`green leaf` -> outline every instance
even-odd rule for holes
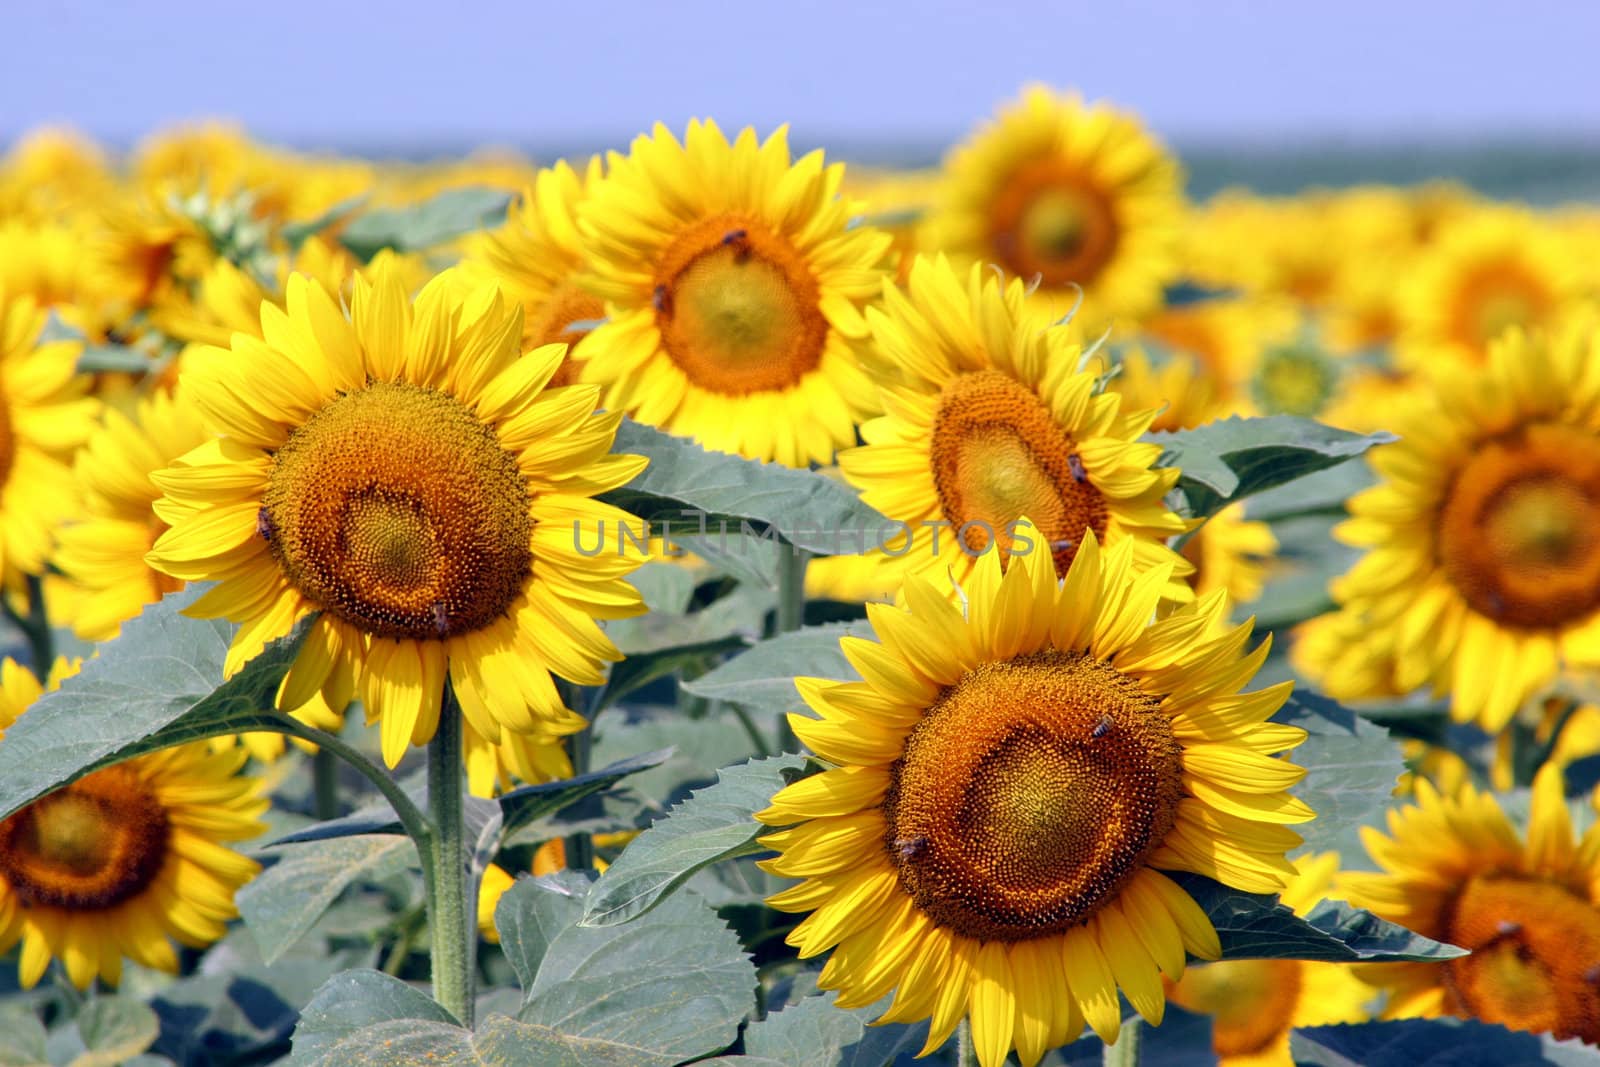
[[[709,660],[745,645],[741,637],[732,634],[705,641],[664,647],[650,651],[629,654],[623,660],[612,665],[604,687],[593,710],[597,711],[613,705],[623,697],[657,680],[700,667]]]
[[[1138,1064],[1150,1067],[1216,1067],[1219,1059],[1213,1050],[1212,1016],[1187,1012],[1168,1002],[1160,1027],[1152,1027],[1136,1016],[1124,1015],[1121,1039],[1109,1048],[1091,1031],[1062,1048],[1056,1058],[1046,1057],[1044,1062],[1055,1067],[1109,1067],[1119,1064]],[[1136,1045],[1126,1040],[1133,1028],[1137,1028]]]
[[[375,1045],[352,1039],[384,1023],[444,1024],[463,1035],[467,1034],[449,1012],[425,994],[388,975],[373,970],[353,970],[336,974],[320,987],[302,1011],[294,1032],[292,1063],[310,1065],[373,1062],[347,1058],[358,1053],[365,1043],[369,1054],[383,1048],[381,1042]]]
[[[1299,417],[1277,415],[1246,419],[1235,416],[1185,431],[1148,433],[1145,439],[1164,446],[1160,466],[1176,466],[1184,471],[1177,486],[1186,496],[1192,516],[1210,516],[1226,505],[1342,463],[1379,444],[1396,440],[1388,433],[1356,434]]]
[[[639,1067],[665,1067],[717,1052],[735,1040],[741,1021],[755,1008],[756,971],[734,935],[705,903],[689,894],[676,895],[636,923],[599,930],[578,925],[591,882],[577,872],[561,872],[543,879],[521,879],[504,894],[496,909],[496,924],[506,956],[518,974],[525,998],[517,1020],[585,1040],[627,1041]]]
[[[720,700],[775,714],[796,709],[803,703],[793,683],[796,675],[851,680],[859,677],[840,649],[839,638],[849,635],[872,637],[874,632],[868,622],[850,622],[807,627],[763,641],[698,678],[683,682],[684,691],[711,700]]]
[[[80,672],[40,699],[8,729],[0,749],[0,820],[51,791],[97,769],[154,750],[211,736],[279,726],[285,719],[270,710],[280,680],[297,653],[305,626],[273,643],[228,682],[223,681],[223,664],[234,628],[224,621],[191,619],[178,613],[205,592],[193,586],[167,597],[124,625],[121,637],[99,646],[101,654],[84,662]]]
[[[502,191],[484,187],[446,189],[423,202],[403,207],[372,210],[354,219],[345,227],[340,239],[345,247],[362,259],[370,259],[379,251],[386,248],[401,252],[423,251],[465,234],[497,225],[505,216],[511,197]]]
[[[521,787],[498,797],[503,819],[501,830],[503,840],[510,841],[515,835],[557,812],[593,795],[609,790],[624,778],[661,765],[672,756],[673,750],[669,748],[645,753],[612,763],[600,769],[567,779]]]
[[[1295,1063],[1304,1067],[1515,1067],[1534,1067],[1547,1064],[1556,1067],[1600,1067],[1600,1050],[1574,1041],[1557,1042],[1547,1035],[1514,1032],[1501,1026],[1470,1020],[1444,1018],[1403,1020],[1302,1028],[1291,1032],[1291,1050]]]
[[[639,592],[650,612],[668,615],[681,615],[686,613],[696,585],[694,573],[688,567],[668,562],[649,562],[642,565],[628,576],[628,580]]]
[[[1281,629],[1333,610],[1335,605],[1328,587],[1332,580],[1349,569],[1361,553],[1332,539],[1330,530],[1340,520],[1327,515],[1302,515],[1273,522],[1272,531],[1280,546],[1269,567],[1267,584],[1257,600],[1244,607],[1244,611],[1255,615],[1258,630]],[[1253,500],[1248,507],[1246,518],[1255,519]]]
[[[415,848],[409,838],[375,834],[293,844],[274,844],[264,855],[278,860],[240,890],[236,898],[242,918],[258,944],[264,963],[274,963],[296,942],[307,933],[345,888],[361,879],[382,879],[403,870],[416,860]]]
[[[137,348],[109,343],[85,345],[77,363],[77,371],[81,374],[109,372],[143,374],[151,370],[154,362],[149,354]]]
[[[614,446],[615,452],[649,456],[650,466],[628,485],[601,498],[649,522],[652,533],[659,533],[663,523],[675,533],[709,533],[714,541],[723,522],[728,534],[739,533],[743,521],[758,533],[768,531],[783,541],[821,555],[852,551],[858,531],[865,530],[869,546],[894,535],[901,528],[862,502],[853,488],[822,473],[795,469],[705,450],[688,440],[624,419]],[[618,534],[609,530],[602,550],[617,551]],[[593,545],[596,531],[583,530],[583,545]]]
[[[1353,458],[1254,496],[1248,508],[1250,518],[1273,523],[1309,516],[1341,518],[1347,514],[1345,503],[1352,496],[1375,484],[1377,478],[1367,463],[1358,458]]]
[[[75,1024],[87,1050],[71,1060],[70,1067],[117,1067],[146,1051],[155,1042],[161,1028],[155,1012],[145,1004],[129,997],[101,996],[88,1001],[75,1017]]]
[[[1273,720],[1307,729],[1308,739],[1288,754],[1295,763],[1308,769],[1305,779],[1290,791],[1316,811],[1316,819],[1293,827],[1303,838],[1305,851],[1337,850],[1347,870],[1362,867],[1366,853],[1360,838],[1360,826],[1382,824],[1383,815],[1391,805],[1397,778],[1405,769],[1399,745],[1389,737],[1388,731],[1332,700],[1304,689],[1296,689]]]
[[[867,1025],[887,1008],[887,1002],[861,1009],[847,1010],[836,1007],[836,992],[807,997],[748,1026],[743,1042],[748,1056],[767,1059],[787,1067],[808,1067],[824,1063],[834,1067],[876,1067],[897,1061],[898,1056],[914,1056],[928,1036],[926,1021],[910,1026],[902,1024]]]
[[[716,784],[693,794],[630,843],[590,891],[582,923],[587,927],[606,927],[630,922],[652,910],[697,871],[719,861],[764,851],[755,839],[769,829],[754,821],[754,813],[767,807],[773,794],[799,777],[807,762],[801,755],[783,755],[722,769]]]
[[[358,210],[371,195],[367,193],[361,193],[336,203],[320,214],[308,220],[287,223],[281,229],[281,236],[291,249],[296,250],[310,237],[320,233]]]
[[[740,585],[731,592],[692,612],[675,615],[652,612],[644,616],[609,623],[606,631],[621,651],[628,655],[676,650],[687,646],[712,644],[730,637],[739,638],[742,643],[752,644],[759,640],[765,615],[776,605],[775,591],[758,583]]]
[[[1245,893],[1196,874],[1185,872],[1164,872],[1204,910],[1218,932],[1224,958],[1272,958],[1351,962],[1437,961],[1464,955],[1464,950],[1432,940],[1339,901],[1324,900],[1305,918],[1301,918],[1269,896]]]
[[[0,1043],[0,1067],[48,1067],[49,1061],[46,1050],[47,1033],[42,1023],[30,1006],[19,1002],[0,1003],[0,1034],[6,1035],[6,1040]]]

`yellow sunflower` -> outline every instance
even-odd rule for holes
[[[1087,103],[1077,94],[1062,95],[1035,84],[948,156],[946,186],[929,217],[923,247],[941,249],[963,262],[993,263],[1022,279],[1037,279],[1036,301],[1055,319],[1084,299],[1096,321],[1145,313],[1162,305],[1165,285],[1177,279],[1179,232],[1184,213],[1183,174],[1174,156],[1131,115],[1103,102]]]
[[[792,164],[784,128],[760,143],[747,127],[731,145],[714,122],[691,122],[682,145],[663,125],[634,141],[629,156],[610,155],[607,174],[577,208],[590,272],[584,285],[605,303],[608,321],[585,339],[583,379],[603,385],[605,406],[716,449],[794,466],[829,461],[837,448],[854,443],[856,423],[876,410],[873,388],[858,366],[854,348],[867,331],[861,308],[879,292],[890,236],[868,226],[852,227],[849,207],[839,194],[843,165],[825,166],[819,151]]]
[[[1346,611],[1393,648],[1400,686],[1406,691],[1430,682],[1437,693],[1450,693],[1453,716],[1496,732],[1532,697],[1553,683],[1564,668],[1591,669],[1600,665],[1600,333],[1592,322],[1575,324],[1555,337],[1528,336],[1514,329],[1491,347],[1487,365],[1444,377],[1392,427],[1402,439],[1373,451],[1371,463],[1383,481],[1350,499],[1351,518],[1335,529],[1336,538],[1369,551],[1331,589]]]
[[[880,380],[886,414],[862,426],[865,445],[840,454],[841,472],[883,516],[911,527],[910,545],[890,545],[886,566],[906,567],[937,582],[963,582],[980,553],[1012,551],[1011,525],[1027,513],[1039,526],[1062,574],[1088,530],[1110,546],[1130,539],[1139,571],[1164,562],[1176,563],[1168,595],[1182,600],[1191,596],[1183,578],[1191,569],[1163,543],[1189,528],[1162,500],[1180,476],[1178,469],[1152,468],[1162,447],[1138,441],[1157,412],[1124,413],[1118,393],[1096,392],[1097,374],[1078,369],[1083,353],[1068,326],[1052,325],[1026,306],[1025,283],[1015,278],[1003,284],[989,269],[975,264],[962,279],[943,256],[917,260],[905,290],[887,286],[882,308],[869,309],[874,341],[869,365]]]
[[[984,556],[968,582],[966,614],[928,583],[909,577],[899,606],[867,606],[880,643],[845,637],[841,649],[865,681],[844,683],[803,677],[796,684],[816,717],[790,715],[797,736],[832,768],[782,789],[757,819],[784,828],[760,839],[781,854],[761,864],[773,874],[805,880],[768,900],[779,911],[811,912],[787,938],[803,959],[833,949],[818,985],[841,991],[841,1007],[865,1006],[896,990],[886,1021],[933,1020],[925,1052],[941,1046],[962,1017],[969,1016],[980,1062],[998,1067],[1014,1045],[1024,1066],[1078,1035],[1085,1021],[1108,1042],[1120,1033],[1119,989],[1144,1018],[1159,1024],[1165,1004],[1159,975],[1182,976],[1186,952],[1211,960],[1221,953],[1215,931],[1195,902],[1159,870],[1192,870],[1249,892],[1278,893],[1294,872],[1283,854],[1301,841],[1286,825],[1312,818],[1311,810],[1285,792],[1305,772],[1278,756],[1304,739],[1302,729],[1265,722],[1288,696],[1288,682],[1256,693],[1238,692],[1265,659],[1269,641],[1246,655],[1250,626],[1226,627],[1224,595],[1212,594],[1151,624],[1172,565],[1135,575],[1131,540],[1103,551],[1090,532],[1062,583],[1045,551],[1015,557],[1003,574],[996,555]]]
[[[1121,353],[1109,386],[1131,410],[1153,410],[1157,413],[1150,427],[1151,431],[1173,431],[1192,428],[1225,416],[1229,412],[1220,399],[1217,381],[1202,363],[1187,354],[1175,353],[1153,359],[1143,348],[1135,347]]]
[[[227,845],[261,834],[269,802],[254,779],[238,774],[247,757],[242,748],[216,752],[202,741],[145,755],[92,773],[30,805],[0,823],[0,951],[21,942],[19,980],[26,989],[37,983],[53,957],[60,959],[72,983],[82,990],[98,976],[109,985],[119,981],[124,956],[150,968],[176,973],[179,961],[170,939],[198,949],[219,939],[236,913],[233,895],[260,867]],[[37,700],[43,689],[30,672],[7,659],[0,666],[0,734]],[[77,667],[59,661],[49,677],[51,690]]]
[[[544,388],[564,357],[564,346],[546,346],[521,356],[522,313],[489,288],[457,301],[455,282],[443,274],[410,303],[393,268],[380,264],[370,278],[357,273],[348,319],[324,288],[297,274],[287,284],[287,310],[262,305],[263,340],[236,333],[232,353],[214,349],[182,378],[216,436],[154,477],[166,494],[154,508],[170,526],[147,557],[154,567],[182,580],[215,579],[219,584],[188,610],[199,616],[226,617],[242,623],[224,666],[229,675],[308,613],[317,616],[278,696],[279,708],[293,711],[320,693],[330,708],[343,708],[356,693],[382,726],[382,752],[389,765],[434,734],[447,673],[472,730],[495,743],[503,727],[522,734],[570,733],[584,721],[561,702],[551,672],[583,685],[602,682],[601,662],[621,657],[594,620],[639,614],[643,602],[623,578],[639,561],[609,554],[588,558],[579,553],[573,527],[625,521],[626,514],[590,498],[627,482],[643,468],[643,458],[608,455],[621,415],[595,415],[596,388]]]
[[[1239,503],[1227,507],[1213,515],[1183,544],[1182,555],[1196,568],[1191,580],[1197,594],[1202,595],[1218,589],[1225,591],[1234,604],[1249,604],[1261,596],[1269,566],[1278,549],[1277,539],[1268,524],[1245,519],[1245,504]]]
[[[1294,1067],[1289,1045],[1290,1031],[1298,1027],[1360,1022],[1371,1018],[1365,1006],[1375,998],[1372,988],[1358,978],[1348,964],[1280,959],[1238,959],[1206,964],[1189,969],[1180,981],[1167,981],[1167,998],[1182,1008],[1213,1016],[1213,1046],[1222,1067]],[[1296,874],[1280,896],[1280,902],[1304,917],[1330,892],[1340,859],[1336,852],[1303,856],[1295,862]]]
[[[1399,296],[1397,358],[1407,368],[1448,376],[1484,363],[1491,344],[1511,325],[1530,331],[1551,329],[1567,315],[1582,289],[1581,263],[1554,229],[1529,214],[1503,207],[1484,208],[1444,227],[1434,243],[1417,256]]]
[[[1291,340],[1300,328],[1300,315],[1292,304],[1280,298],[1251,297],[1203,300],[1164,309],[1138,324],[1139,336],[1177,354],[1192,357],[1199,365],[1200,375],[1207,384],[1223,414],[1255,415],[1250,388],[1266,347]]]
[[[1388,813],[1388,836],[1370,827],[1362,829],[1366,846],[1383,873],[1348,873],[1342,879],[1351,902],[1429,937],[1470,950],[1472,954],[1445,962],[1372,965],[1362,975],[1389,992],[1385,1018],[1456,1015],[1600,1045],[1600,830],[1600,823],[1575,842],[1560,769],[1547,765],[1535,778],[1527,837],[1521,838],[1492,795],[1466,785],[1453,797],[1444,797],[1425,781],[1417,783],[1417,805]]]
[[[1358,701],[1401,697],[1416,687],[1402,684],[1395,654],[1393,633],[1383,629],[1375,629],[1363,613],[1348,608],[1328,612],[1295,626],[1289,653],[1290,662],[1298,674],[1315,682],[1319,690],[1340,701]]]
[[[602,162],[595,156],[580,176],[565,160],[539,172],[521,198],[510,207],[505,225],[481,237],[462,265],[465,279],[496,282],[507,296],[521,303],[525,312],[523,344],[527,349],[553,343],[568,344],[568,359],[552,381],[553,386],[575,383],[582,357],[579,350],[592,327],[584,324],[600,321],[607,314],[601,300],[581,287],[578,279],[585,266],[576,219],[577,207],[602,178]]]
[[[11,296],[0,289],[0,575],[41,574],[50,551],[54,526],[73,509],[71,458],[74,450],[93,432],[99,401],[84,396],[87,384],[74,373],[82,344],[67,341],[38,343],[48,315],[30,296]]]

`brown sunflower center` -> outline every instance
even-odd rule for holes
[[[1447,919],[1444,940],[1471,950],[1472,954],[1444,964],[1446,994],[1452,1011],[1522,1030],[1553,1033],[1558,1037],[1600,1042],[1600,908],[1561,886],[1522,878],[1489,876],[1472,878],[1453,901]]]
[[[977,667],[946,691],[910,733],[884,802],[887,853],[898,869],[901,885],[933,921],[972,938],[1015,941],[1057,934],[1087,919],[1118,892],[1172,827],[1181,790],[1178,745],[1158,701],[1112,667],[1085,655],[1051,650]]]
[[[1220,1056],[1244,1056],[1260,1053],[1289,1031],[1302,988],[1302,963],[1289,960],[1246,959],[1225,961],[1188,968],[1181,981],[1169,988],[1169,999],[1185,1009],[1213,1016],[1213,1048]]]
[[[530,348],[549,344],[560,343],[569,345],[569,355],[548,384],[553,388],[577,382],[576,346],[591,332],[588,328],[573,329],[573,324],[597,321],[605,317],[604,305],[600,299],[589,294],[569,280],[558,285],[541,306],[532,312],[526,320],[524,338]]]
[[[1554,297],[1543,281],[1515,263],[1497,263],[1483,268],[1465,278],[1458,293],[1454,321],[1454,332],[1458,341],[1480,353],[1486,351],[1488,343],[1512,326],[1530,327],[1540,321],[1554,304]]]
[[[1440,512],[1439,555],[1446,574],[1474,611],[1507,625],[1534,628],[1557,627],[1600,608],[1600,436],[1572,426],[1536,424],[1479,445],[1450,485]]]
[[[1047,407],[1034,393],[1000,371],[984,370],[957,376],[946,384],[938,403],[930,445],[931,468],[944,516],[970,553],[985,553],[993,539],[1006,554],[1013,544],[1007,528],[1026,515],[1048,539],[1059,573],[1065,573],[1087,528],[1103,540],[1109,515],[1105,499],[1089,480],[1073,439],[1058,426]]]
[[[515,458],[502,448],[495,433],[458,400],[442,392],[406,383],[376,383],[337,398],[296,429],[276,453],[259,524],[288,580],[324,610],[374,636],[402,639],[438,639],[482,628],[503,615],[521,591],[532,565],[530,495]]]
[[[989,240],[998,263],[1022,277],[1040,276],[1045,285],[1092,284],[1115,255],[1120,231],[1114,211],[1104,195],[1087,184],[1077,170],[1059,160],[1051,159],[1028,163],[1014,172],[991,204],[989,214]]]
[[[821,364],[829,327],[820,307],[820,291],[813,274],[788,240],[757,220],[735,215],[722,215],[703,220],[681,234],[661,259],[655,292],[656,317],[665,350],[693,383],[707,390],[733,395],[786,389]]]
[[[0,824],[0,876],[25,906],[54,906],[76,912],[107,909],[142,892],[159,873],[167,853],[169,826],[165,808],[134,772],[123,766],[99,770],[23,809]]]

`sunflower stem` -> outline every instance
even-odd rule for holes
[[[427,751],[428,803],[434,835],[424,857],[431,937],[432,975],[434,998],[469,1030],[473,1027],[476,930],[469,920],[475,918],[475,909],[469,907],[471,877],[464,819],[462,713],[447,680],[442,694],[439,724]]]
[[[805,576],[810,554],[795,546],[780,545],[778,553],[778,577],[777,632],[781,634],[801,629],[804,622],[805,594]],[[787,716],[780,716],[777,726],[777,747],[779,752],[799,751],[801,746],[788,721]]]
[[[589,833],[581,831],[568,836],[563,842],[565,865],[569,870],[586,870],[594,866],[593,840]],[[575,776],[587,773],[590,769],[593,739],[592,735],[593,725],[591,712],[591,721],[579,732],[571,737],[570,754]]]
[[[1137,1067],[1140,1061],[1143,1022],[1137,1018],[1131,1018],[1123,1021],[1117,1042],[1104,1045],[1102,1060],[1104,1067]]]
[[[957,1047],[956,1052],[956,1062],[959,1067],[981,1067],[973,1040],[970,1021],[967,1017],[963,1017],[958,1024],[956,1032]]]
[[[33,671],[42,684],[47,677],[54,663],[53,637],[48,620],[41,577],[29,574],[26,578],[27,600],[27,615],[23,615],[13,608],[8,598],[0,597],[5,616],[21,631],[28,644]]]
[[[319,747],[312,759],[313,793],[313,815],[321,822],[339,817],[340,809],[338,794],[338,758],[333,752]]]

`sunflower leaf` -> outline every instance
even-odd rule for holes
[[[754,813],[767,807],[773,794],[802,775],[807,761],[800,755],[784,755],[731,766],[718,772],[718,783],[693,793],[631,842],[590,891],[581,923],[586,927],[610,927],[635,920],[663,902],[695,872],[719,861],[763,852],[756,839],[768,830],[753,819]]]
[[[1307,1067],[1397,1067],[1494,1067],[1511,1064],[1528,1067],[1547,1064],[1553,1067],[1600,1067],[1600,1051],[1575,1040],[1559,1042],[1549,1036],[1518,1032],[1474,1020],[1441,1018],[1403,1020],[1302,1028],[1291,1032],[1290,1044],[1294,1062]]]
[[[746,1054],[790,1067],[809,1067],[818,1063],[835,1067],[872,1067],[897,1061],[897,1057],[914,1055],[927,1037],[926,1021],[911,1025],[900,1024],[868,1025],[889,1007],[889,999],[869,1007],[851,1010],[836,1007],[837,992],[806,997],[749,1025],[743,1036]]]
[[[357,1058],[363,1051],[370,1057],[385,1047],[381,1041],[371,1043],[352,1041],[348,1039],[389,1024],[403,1023],[444,1025],[466,1035],[452,1015],[427,995],[386,974],[369,970],[342,971],[326,981],[302,1010],[294,1032],[291,1064],[349,1064],[362,1062],[377,1063],[376,1058],[363,1061]]]
[[[0,748],[0,820],[49,792],[99,768],[155,750],[198,739],[254,729],[280,729],[285,718],[270,710],[281,678],[296,655],[307,624],[271,644],[230,680],[223,681],[223,664],[235,629],[225,621],[191,619],[180,613],[206,590],[195,585],[168,596],[125,624],[121,636],[99,646],[100,654],[84,662],[81,671],[41,698],[7,730]]]
[[[741,1021],[755,1008],[756,971],[735,935],[705,902],[688,893],[675,896],[633,925],[594,929],[579,925],[592,884],[582,873],[564,872],[538,879],[522,878],[503,895],[495,911],[502,946],[524,989],[517,1022],[545,1028],[572,1041],[627,1042],[634,1058],[622,1061],[646,1067],[665,1067],[721,1051],[736,1038]]]
[[[803,705],[793,682],[796,675],[848,680],[859,678],[839,647],[841,636],[873,636],[871,624],[859,621],[806,627],[761,642],[697,678],[682,683],[688,693],[710,700],[719,700],[778,715]]]
[[[673,749],[665,748],[620,760],[597,770],[566,779],[521,787],[501,795],[498,799],[503,817],[501,832],[503,840],[588,797],[609,789],[626,777],[661,765],[673,756]]]
[[[344,889],[358,880],[380,880],[416,862],[415,845],[405,836],[374,834],[292,844],[275,844],[262,855],[277,860],[237,893],[237,902],[243,921],[257,942],[264,964],[272,964],[313,927]]]
[[[426,200],[402,207],[371,210],[350,221],[340,236],[341,243],[356,256],[368,260],[385,248],[405,252],[423,251],[465,234],[496,225],[503,219],[512,197],[504,191],[485,187],[466,187],[445,190]]]
[[[1183,473],[1178,484],[1194,517],[1207,517],[1231,503],[1345,462],[1376,445],[1396,440],[1393,435],[1381,432],[1365,435],[1341,430],[1305,418],[1277,415],[1260,418],[1231,417],[1185,431],[1148,433],[1144,438],[1165,448],[1159,465],[1180,468]]]
[[[1211,921],[1219,937],[1224,958],[1304,959],[1338,962],[1388,962],[1444,960],[1466,954],[1464,950],[1430,939],[1340,901],[1323,900],[1303,919],[1270,896],[1245,893],[1193,873],[1167,871],[1167,875],[1195,900]]]
[[[117,1067],[142,1054],[155,1042],[159,1034],[160,1026],[156,1013],[144,1003],[127,996],[96,997],[85,1005],[73,1021],[86,1049],[70,1061],[69,1067]]]
[[[1393,788],[1405,768],[1399,745],[1390,738],[1388,731],[1329,698],[1297,688],[1273,720],[1308,730],[1307,740],[1289,753],[1294,762],[1307,768],[1307,776],[1291,791],[1316,812],[1316,819],[1293,828],[1303,837],[1305,851],[1337,850],[1347,870],[1364,865],[1366,853],[1359,836],[1362,825],[1379,825],[1393,800]]]
[[[901,528],[861,501],[853,488],[824,474],[709,451],[688,440],[624,419],[615,438],[614,452],[647,456],[651,464],[629,484],[600,498],[646,521],[652,533],[703,534],[716,541],[720,531],[732,536],[745,528],[817,554],[846,554],[857,551],[858,542],[870,547],[896,535]],[[598,540],[598,551],[619,551],[629,542],[616,531],[581,530],[580,544],[585,552]]]
[[[81,374],[108,372],[142,374],[151,370],[154,362],[149,354],[134,347],[109,343],[87,345],[80,354],[77,364],[77,372]]]

